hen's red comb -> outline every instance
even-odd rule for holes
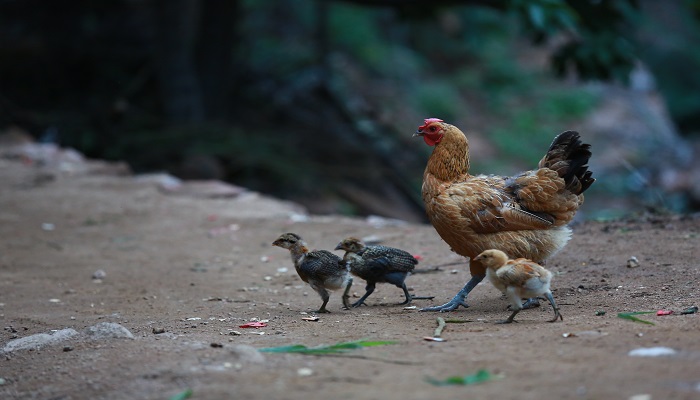
[[[436,118],[426,118],[428,119],[424,119],[424,125],[419,127],[419,129],[423,129],[424,128],[429,124],[435,122],[443,122],[443,120]]]

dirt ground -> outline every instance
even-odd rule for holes
[[[495,325],[508,315],[506,300],[490,284],[480,283],[468,300],[471,307],[442,315],[396,306],[402,299],[401,289],[381,284],[362,309],[342,310],[339,293],[332,294],[328,313],[315,322],[303,320],[321,305],[319,297],[297,277],[287,252],[270,244],[281,232],[297,232],[314,248],[332,249],[345,236],[373,237],[421,256],[420,272],[406,279],[412,293],[435,296],[435,300],[414,300],[418,307],[440,304],[451,298],[470,277],[464,264],[432,267],[461,261],[429,226],[407,224],[375,218],[308,216],[298,206],[251,193],[216,199],[163,193],[152,181],[82,172],[50,170],[17,160],[0,160],[0,323],[0,349],[15,339],[66,328],[81,331],[100,322],[115,322],[133,332],[134,339],[90,340],[80,335],[52,345],[0,353],[0,399],[166,399],[191,389],[191,399],[457,399],[683,399],[700,398],[700,319],[698,314],[680,315],[680,311],[700,304],[699,216],[673,216],[621,222],[586,222],[574,226],[574,239],[547,265],[555,274],[552,291],[562,310],[563,322],[547,323],[553,310],[547,305],[520,313],[517,324]],[[260,353],[253,349],[294,344],[315,346],[362,339],[391,340],[396,344],[355,350],[336,356]],[[483,368],[498,379],[467,386],[434,386],[426,380],[474,374]],[[659,346],[673,349],[675,354],[657,357],[630,357],[631,350]],[[426,341],[437,326],[437,317],[467,321],[447,324],[440,343]],[[655,325],[618,318],[618,312],[655,311],[642,317]],[[246,329],[238,326],[254,320],[267,320],[266,328]],[[356,278],[353,293],[363,295],[364,283]],[[656,316],[656,310],[675,310],[674,315]],[[631,256],[638,258],[639,267],[627,267]],[[104,272],[102,279],[92,279],[98,269]]]

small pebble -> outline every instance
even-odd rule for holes
[[[634,255],[627,260],[627,267],[630,268],[636,268],[640,266],[639,260]]]
[[[224,347],[223,344],[215,342],[213,343],[212,343],[209,345],[213,348],[222,348]]]
[[[63,349],[64,352],[69,352],[73,350],[73,347],[71,346],[64,346]]]
[[[152,330],[152,333],[155,334],[160,334],[165,333],[165,329],[161,327],[159,328],[155,328],[155,326]]]
[[[92,279],[97,279],[101,280],[105,278],[106,277],[106,273],[104,270],[100,269],[99,269],[92,274]]]

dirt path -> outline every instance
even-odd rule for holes
[[[700,304],[699,217],[670,217],[636,222],[588,223],[575,226],[574,239],[548,266],[556,275],[552,284],[565,321],[549,324],[550,307],[521,312],[518,324],[494,325],[509,315],[505,300],[491,285],[482,283],[469,298],[470,308],[446,314],[424,313],[394,305],[402,300],[402,290],[381,284],[362,309],[342,310],[338,292],[331,297],[328,313],[315,322],[302,320],[320,305],[319,297],[296,276],[287,252],[269,245],[282,231],[302,234],[312,247],[331,249],[346,235],[375,236],[388,245],[403,248],[423,257],[420,268],[459,261],[429,226],[392,223],[386,220],[307,216],[295,205],[247,193],[231,199],[205,199],[163,194],[154,184],[127,177],[50,172],[12,160],[0,160],[0,321],[0,348],[20,338],[67,328],[76,329],[78,335],[44,347],[5,352],[0,360],[0,399],[164,399],[191,388],[193,399],[399,399],[511,398],[526,399],[629,399],[683,399],[700,398],[700,321],[698,314],[678,315],[681,310]],[[418,307],[446,301],[468,280],[468,270],[461,264],[411,276],[406,282],[415,294],[436,296],[434,301],[414,301]],[[389,340],[397,344],[354,350],[343,356],[258,353],[253,349],[294,344],[314,346],[362,339]],[[469,386],[433,386],[425,379],[474,374],[483,369],[500,379]],[[135,339],[88,339],[83,330],[102,322],[114,322],[128,329]],[[673,316],[641,315],[655,326],[617,318],[618,312],[676,310]],[[660,357],[635,357],[627,354],[634,349],[667,346],[676,354]],[[446,324],[441,343],[422,340],[434,332],[437,316],[468,322]],[[238,326],[256,319],[268,321],[264,329],[245,329]],[[365,284],[356,278],[355,295],[362,295]],[[639,259],[639,268],[626,267],[631,255]],[[104,272],[103,279],[92,279],[98,269]]]

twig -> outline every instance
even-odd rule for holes
[[[441,317],[437,317],[438,327],[435,329],[433,337],[438,338],[440,337],[443,330],[446,325],[446,324],[445,320]]]
[[[465,264],[465,261],[458,261],[454,262],[451,262],[442,264],[434,265],[429,267],[417,269],[412,270],[412,274],[421,273],[428,273],[437,272],[441,271],[441,267],[451,266],[456,265],[461,265]]]
[[[435,298],[435,296],[411,296],[411,300],[431,300]]]

